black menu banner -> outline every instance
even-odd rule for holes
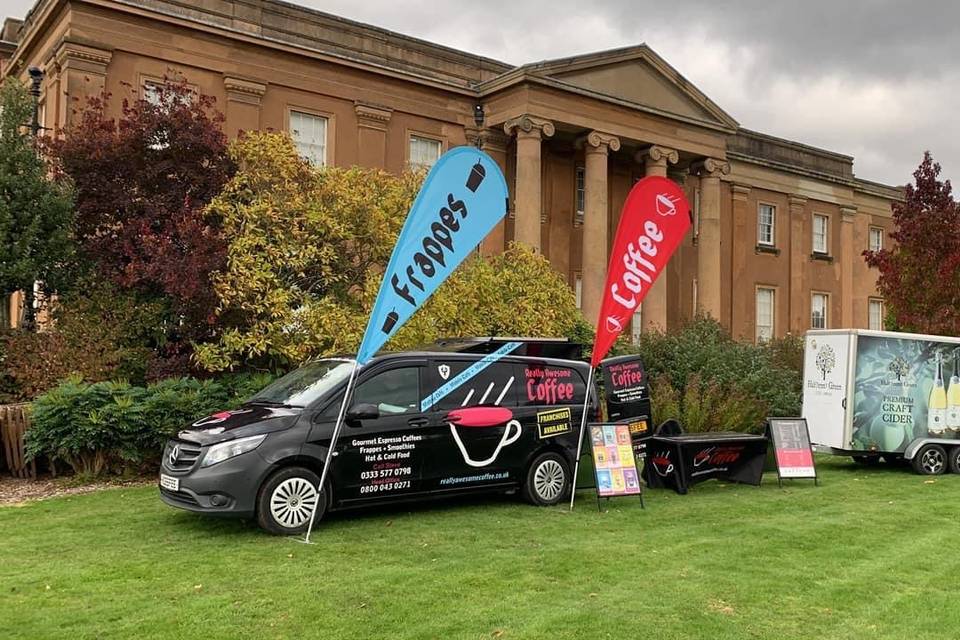
[[[636,355],[628,355],[603,360],[600,365],[604,383],[608,418],[612,422],[629,422],[635,425],[631,430],[631,434],[634,438],[647,437],[652,434],[652,422],[649,387],[642,360]]]

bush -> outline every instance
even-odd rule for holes
[[[60,301],[53,310],[53,323],[49,329],[40,333],[14,332],[6,340],[5,374],[13,383],[21,399],[31,399],[52,388],[71,375],[76,375],[88,383],[120,378],[142,383],[153,354],[153,347],[163,338],[163,305],[155,302],[143,301],[129,293],[123,293],[108,285],[100,284],[91,286]]]
[[[652,385],[654,419],[659,422],[670,417],[678,417],[686,430],[712,430],[759,431],[763,426],[763,418],[767,416],[790,416],[799,414],[802,388],[802,339],[786,338],[768,345],[756,345],[734,341],[716,320],[698,317],[676,330],[668,333],[655,332],[642,334],[640,344],[633,349],[642,356]]]
[[[38,398],[32,406],[32,423],[26,437],[27,456],[31,458],[43,455],[66,462],[76,473],[92,478],[107,472],[139,467],[156,461],[167,438],[185,425],[214,411],[237,406],[271,381],[270,374],[234,374],[215,381],[186,378],[169,379],[144,387],[115,381],[87,384],[74,377]]]

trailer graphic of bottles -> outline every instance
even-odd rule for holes
[[[960,474],[960,338],[862,330],[811,330],[805,336],[803,415],[807,419],[812,442],[818,450],[849,456],[860,462],[909,460],[918,473],[933,475],[951,471]],[[953,370],[948,382],[944,372]]]

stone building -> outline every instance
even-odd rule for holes
[[[694,227],[635,317],[632,330],[674,326],[700,309],[719,319],[735,336],[753,340],[819,327],[881,327],[884,306],[876,291],[876,274],[865,266],[861,252],[887,242],[891,202],[900,197],[900,190],[854,177],[852,157],[745,129],[646,45],[515,66],[316,11],[272,0],[38,0],[24,20],[6,19],[0,38],[0,74],[25,78],[32,64],[45,70],[41,110],[45,128],[67,126],[80,100],[107,89],[117,98],[136,92],[149,99],[152,86],[170,72],[180,74],[199,91],[216,97],[231,136],[244,129],[288,130],[305,156],[320,164],[373,166],[397,172],[412,164],[428,165],[453,145],[478,144],[501,164],[511,189],[509,218],[484,241],[483,252],[498,252],[512,239],[538,248],[575,289],[587,319],[596,318],[612,238],[622,204],[633,182],[646,175],[667,175],[683,185],[694,208]]]

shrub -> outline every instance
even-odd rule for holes
[[[66,462],[76,473],[94,477],[105,473],[155,462],[165,440],[185,425],[216,410],[234,407],[271,381],[270,374],[234,374],[215,381],[186,378],[169,379],[144,387],[122,382],[85,383],[75,376],[38,398],[32,406],[32,423],[26,437],[27,455],[32,458],[43,455]]]
[[[40,333],[14,332],[6,340],[5,374],[12,381],[21,399],[31,399],[52,388],[72,374],[87,382],[97,382],[112,379],[125,379],[142,383],[153,352],[153,346],[161,341],[164,309],[160,303],[142,301],[132,294],[119,292],[112,286],[102,284],[91,286],[60,301],[54,309],[52,327]]]
[[[762,429],[764,416],[798,415],[800,411],[801,377],[802,355],[795,354],[797,339],[785,339],[773,345],[756,345],[737,342],[730,337],[718,322],[710,318],[698,317],[676,330],[666,333],[654,332],[641,334],[640,344],[634,350],[642,355],[652,386],[655,419],[658,423],[670,416],[656,411],[658,403],[667,414],[678,414],[693,421],[689,427],[725,425],[724,429],[741,431]]]
[[[688,380],[682,392],[674,388],[668,376],[660,375],[651,381],[651,398],[653,415],[658,424],[668,419],[676,419],[688,433],[727,431],[758,431],[762,428],[766,414],[766,405],[759,399],[737,388],[725,388],[715,381],[705,382],[699,374],[694,374]]]

